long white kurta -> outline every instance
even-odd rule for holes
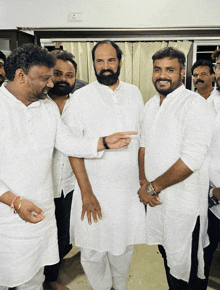
[[[216,128],[215,133],[212,140],[211,146],[209,152],[211,159],[209,171],[210,177],[210,182],[213,187],[219,188],[220,186],[220,110],[219,110],[216,117]],[[219,219],[220,219],[220,204],[219,204],[210,208],[209,210],[212,211],[215,216]]]
[[[45,212],[45,219],[37,224],[26,223],[18,215],[11,212],[9,206],[0,202],[0,285],[12,287],[25,283],[33,277],[38,271],[43,266],[57,263],[59,259],[58,255],[57,236],[57,232],[54,214],[54,200],[53,187],[51,175],[51,168],[52,154],[55,147],[68,155],[82,157],[94,157],[101,156],[102,152],[97,154],[97,144],[98,138],[85,141],[81,139],[73,137],[68,129],[60,120],[59,112],[56,105],[50,99],[38,101],[26,106],[11,94],[8,91],[5,87],[0,87],[0,94],[0,191],[0,195],[9,190],[15,194],[32,201]]]
[[[119,255],[123,253],[128,245],[136,244],[145,242],[145,213],[144,206],[139,200],[137,193],[139,188],[138,165],[139,135],[133,137],[127,149],[113,150],[105,150],[101,159],[85,159],[85,164],[87,172],[93,191],[99,202],[101,207],[103,218],[96,223],[89,225],[86,217],[81,221],[82,202],[80,190],[77,183],[75,189],[72,206],[71,227],[71,237],[77,246],[94,250],[101,252],[108,251],[115,255]],[[140,120],[142,115],[143,103],[140,92],[135,86],[121,82],[116,90],[112,91],[108,86],[102,85],[96,81],[74,93],[74,97],[69,104],[71,113],[69,117],[68,124],[74,131],[77,126],[79,136],[86,136],[91,137],[105,136],[115,132],[132,130],[140,132]]]
[[[146,232],[147,244],[160,244],[165,248],[171,273],[176,278],[188,281],[189,277],[191,261],[191,252],[192,232],[195,226],[197,216],[200,216],[200,238],[198,254],[199,267],[198,272],[199,277],[204,278],[203,247],[207,245],[207,235],[205,231],[205,227],[207,216],[207,194],[209,185],[207,152],[210,145],[214,127],[215,112],[202,97],[188,90],[187,91],[183,85],[177,89],[165,98],[161,106],[159,105],[160,99],[159,95],[155,95],[145,106],[143,128],[145,155],[145,172],[148,180],[152,181],[166,171],[180,158],[194,173],[185,180],[162,191],[159,195],[162,204],[155,207],[147,206],[146,223],[147,230]]]

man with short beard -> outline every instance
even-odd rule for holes
[[[62,259],[71,250],[72,246],[69,241],[69,233],[70,215],[73,192],[75,187],[75,176],[70,165],[68,157],[58,150],[54,150],[53,157],[53,164],[52,169],[53,175],[55,210],[58,232],[58,241],[60,261],[56,265],[46,266],[44,271],[45,277],[44,288],[45,290],[50,289],[61,290],[70,289],[58,282],[57,280]],[[65,117],[69,108],[68,106],[71,98],[73,98],[72,92],[86,85],[86,82],[76,79],[77,65],[72,54],[66,51],[58,50],[60,51],[53,51],[51,54],[55,60],[55,65],[53,69],[53,74],[52,79],[54,86],[50,90],[48,94],[58,106],[61,116],[62,121],[66,124],[66,119]]]
[[[0,52],[0,86],[4,83],[6,76],[4,68],[4,65],[6,58],[5,54],[1,51]]]
[[[81,263],[92,289],[97,290],[109,289],[127,290],[126,281],[133,252],[133,244],[145,243],[145,212],[144,205],[139,202],[137,191],[139,187],[138,163],[139,135],[132,139],[130,146],[125,150],[118,152],[109,149],[103,141],[107,152],[100,161],[95,157],[94,160],[70,158],[77,180],[74,194],[71,214],[72,222],[71,230],[72,242],[75,237],[75,245],[81,247]],[[68,120],[69,127],[78,129],[78,136],[90,136],[105,135],[113,131],[118,131],[129,127],[139,132],[143,106],[143,102],[141,94],[137,87],[119,80],[122,53],[118,45],[108,40],[96,43],[92,51],[93,63],[97,80],[74,93],[74,97],[71,101]]]
[[[146,103],[141,133],[143,140],[139,153],[140,179],[143,185],[138,192],[141,202],[147,205],[146,218],[146,239],[148,244],[157,244],[164,260],[169,290],[175,290],[179,289],[186,290],[198,289],[205,290],[204,284],[205,280],[204,270],[203,249],[208,243],[206,228],[208,200],[207,195],[209,186],[208,165],[208,151],[213,134],[215,115],[214,109],[206,104],[206,100],[197,94],[185,89],[182,81],[185,71],[185,55],[180,51],[171,47],[167,47],[153,54],[153,75],[152,80],[158,93]]]

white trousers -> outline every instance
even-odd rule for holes
[[[16,285],[16,290],[43,290],[43,285],[42,287],[45,277],[43,273],[44,271],[44,267],[42,267],[32,279],[25,283],[21,285],[17,286]],[[0,286],[0,290],[7,290],[10,288],[7,286]]]
[[[126,283],[126,279],[128,275],[131,261],[134,249],[133,245],[128,246],[123,254],[118,256],[114,255],[109,252],[99,252],[89,249],[81,248],[81,263],[86,275],[89,282],[93,290],[109,290],[113,287],[116,290],[128,290]]]

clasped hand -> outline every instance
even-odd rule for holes
[[[141,202],[146,205],[148,204],[152,207],[162,204],[162,201],[161,203],[158,195],[159,194],[150,195],[147,191],[147,186],[150,184],[147,180],[141,187],[138,191],[137,193],[138,193],[140,201]]]

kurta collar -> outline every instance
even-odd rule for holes
[[[182,83],[182,85],[169,94],[168,94],[164,100],[164,101],[169,99],[172,98],[177,97],[185,88],[185,87]],[[155,101],[158,102],[158,98],[160,101],[160,96],[161,95],[157,94],[156,95]]]
[[[119,85],[118,86],[114,91],[111,89],[106,85],[104,85],[100,83],[96,80],[96,84],[98,87],[99,88],[104,91],[105,89],[105,91],[114,92],[120,90],[122,87],[121,81],[119,79]]]
[[[3,85],[1,88],[2,92],[6,95],[8,99],[16,105],[18,106],[22,106],[27,108],[31,108],[40,106],[40,101],[37,101],[32,103],[28,106],[25,105],[12,94],[9,92],[7,88]]]

